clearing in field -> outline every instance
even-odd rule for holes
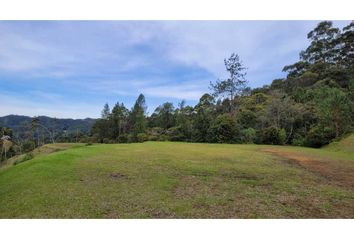
[[[146,143],[97,145],[87,146],[79,145],[74,148],[43,155],[39,154],[31,160],[13,166],[0,169],[0,218],[6,218],[354,218],[354,153],[350,151],[343,151],[336,146],[323,149],[314,149],[295,147],[249,145],[207,144],[167,142],[144,142]]]

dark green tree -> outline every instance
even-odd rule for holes
[[[144,133],[146,129],[146,124],[145,113],[147,108],[146,105],[145,98],[143,94],[140,94],[137,99],[132,109],[130,116],[131,132],[133,136],[133,138],[136,138],[139,133]]]

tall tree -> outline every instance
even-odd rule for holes
[[[339,28],[334,28],[332,21],[323,21],[318,24],[315,29],[309,32],[307,37],[311,40],[310,46],[304,51],[299,54],[302,60],[312,63],[320,62],[325,63],[334,63],[336,56],[338,53],[338,49],[334,47],[338,44],[337,43],[336,38],[340,32]]]
[[[235,97],[241,95],[244,90],[246,89],[247,85],[247,80],[245,79],[246,73],[245,71],[246,69],[243,64],[238,55],[233,52],[228,59],[224,59],[224,63],[227,71],[229,74],[229,78],[222,80],[217,80],[215,84],[210,83],[211,90],[213,90],[215,96],[219,96],[223,98],[227,97],[230,101],[230,109],[231,113],[234,113],[234,106],[233,102]]]
[[[210,139],[208,139],[208,135],[209,129],[213,120],[214,115],[215,111],[215,101],[214,97],[209,94],[205,94],[200,98],[199,102],[195,107],[195,114],[193,124],[193,140],[199,142],[206,142]]]
[[[132,133],[135,138],[139,133],[144,133],[146,128],[145,111],[146,113],[147,106],[146,108],[145,98],[143,94],[140,94],[137,99],[135,103],[131,112],[130,118],[132,129]]]
[[[175,123],[175,115],[174,117],[175,110],[173,104],[170,102],[166,102],[155,109],[154,114],[155,112],[155,121],[158,125],[158,127],[160,127],[164,129],[167,129],[173,127]]]
[[[354,55],[354,21],[351,21],[351,23],[344,27],[338,39],[338,42],[340,46],[339,57],[338,62],[342,65],[346,67],[352,67],[353,69]]]
[[[104,107],[101,113],[101,118],[104,119],[108,119],[110,115],[110,109],[108,104],[107,102],[104,106]]]
[[[121,135],[126,133],[127,129],[128,119],[129,114],[129,110],[125,107],[123,103],[119,104],[119,102],[112,108],[111,118],[113,129],[113,135],[115,139],[118,139]]]

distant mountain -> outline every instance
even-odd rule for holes
[[[90,131],[92,126],[97,119],[85,118],[87,119],[67,119],[53,118],[45,116],[39,116],[39,122],[46,127],[57,132],[61,132],[65,131],[68,133],[74,133],[78,130],[84,134],[88,134]],[[21,133],[23,126],[27,124],[31,124],[32,118],[27,116],[15,115],[7,115],[9,116],[0,117],[0,127],[8,127],[12,129],[16,133]]]

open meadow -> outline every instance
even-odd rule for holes
[[[346,142],[320,149],[280,146],[241,144],[209,144],[166,142],[151,142],[127,144],[100,144],[94,145],[72,144],[61,147],[57,144],[59,150],[39,153],[32,159],[12,166],[6,166],[0,169],[0,218],[354,218],[354,154],[351,147],[353,136]]]

